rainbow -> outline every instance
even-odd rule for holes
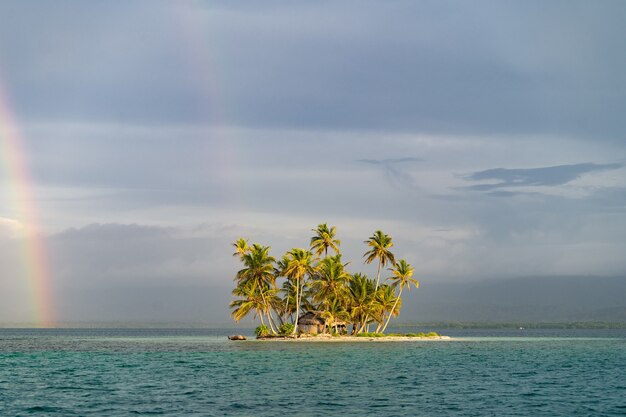
[[[220,181],[228,191],[219,196],[222,201],[229,200],[236,204],[240,203],[241,197],[237,190],[241,173],[237,168],[242,166],[238,159],[238,155],[242,154],[236,132],[228,129],[229,124],[230,108],[226,95],[220,89],[221,84],[218,76],[221,72],[218,66],[220,61],[218,43],[203,18],[210,10],[206,3],[198,2],[177,2],[175,6],[174,20],[178,29],[181,43],[187,63],[188,75],[197,89],[197,93],[201,99],[198,104],[200,112],[206,125],[216,126],[216,131],[207,134],[207,141],[210,145],[211,163],[207,165],[211,171],[211,175]]]
[[[7,195],[7,199],[12,206],[10,213],[22,225],[21,252],[25,279],[32,305],[32,320],[37,327],[54,327],[56,322],[54,312],[51,288],[51,280],[52,276],[42,234],[38,222],[36,206],[32,191],[32,183],[24,156],[22,145],[23,141],[13,115],[10,110],[8,97],[0,81],[0,161],[5,168],[9,181]]]

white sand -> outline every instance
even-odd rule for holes
[[[322,334],[315,336],[289,337],[276,337],[270,338],[254,339],[260,341],[275,341],[298,342],[377,342],[422,341],[445,341],[454,340],[447,336],[417,337],[396,336],[374,337],[339,336],[337,338],[327,334]]]

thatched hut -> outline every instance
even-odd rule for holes
[[[341,320],[331,321],[325,318],[322,312],[318,311],[309,311],[300,316],[298,320],[298,326],[297,331],[298,333],[313,334],[325,333],[327,330],[334,331],[341,333],[347,333],[347,323]]]
[[[326,326],[326,322],[324,318],[320,314],[316,312],[307,312],[298,318],[298,323],[297,332],[299,333],[316,334],[324,332]]]
[[[346,334],[347,332],[347,325],[348,325],[345,321],[339,320],[337,320],[333,322],[327,322],[326,325],[331,328],[332,333],[333,332],[337,332],[341,334]]]

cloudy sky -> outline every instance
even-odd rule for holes
[[[335,2],[253,1],[8,1],[0,4],[0,97],[18,126],[23,158],[31,178],[32,202],[17,202],[16,177],[3,157],[0,176],[0,323],[26,323],[33,319],[24,262],[20,256],[28,219],[16,206],[35,206],[50,261],[52,296],[59,321],[227,321],[232,279],[239,266],[228,244],[241,236],[272,246],[274,256],[308,244],[312,228],[324,221],[336,226],[352,270],[374,271],[362,264],[363,242],[376,228],[394,236],[396,255],[413,263],[422,285],[529,276],[623,276],[626,271],[626,64],[626,3],[619,1],[339,1]]]

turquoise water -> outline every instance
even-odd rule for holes
[[[422,416],[440,415],[485,416],[626,415],[626,334],[625,330],[603,331],[562,330],[525,332],[497,331],[451,331],[444,332],[460,339],[448,342],[340,343],[230,342],[225,337],[230,331],[210,330],[18,330],[0,329],[0,416],[124,416],[147,415],[196,416],[336,416]]]

